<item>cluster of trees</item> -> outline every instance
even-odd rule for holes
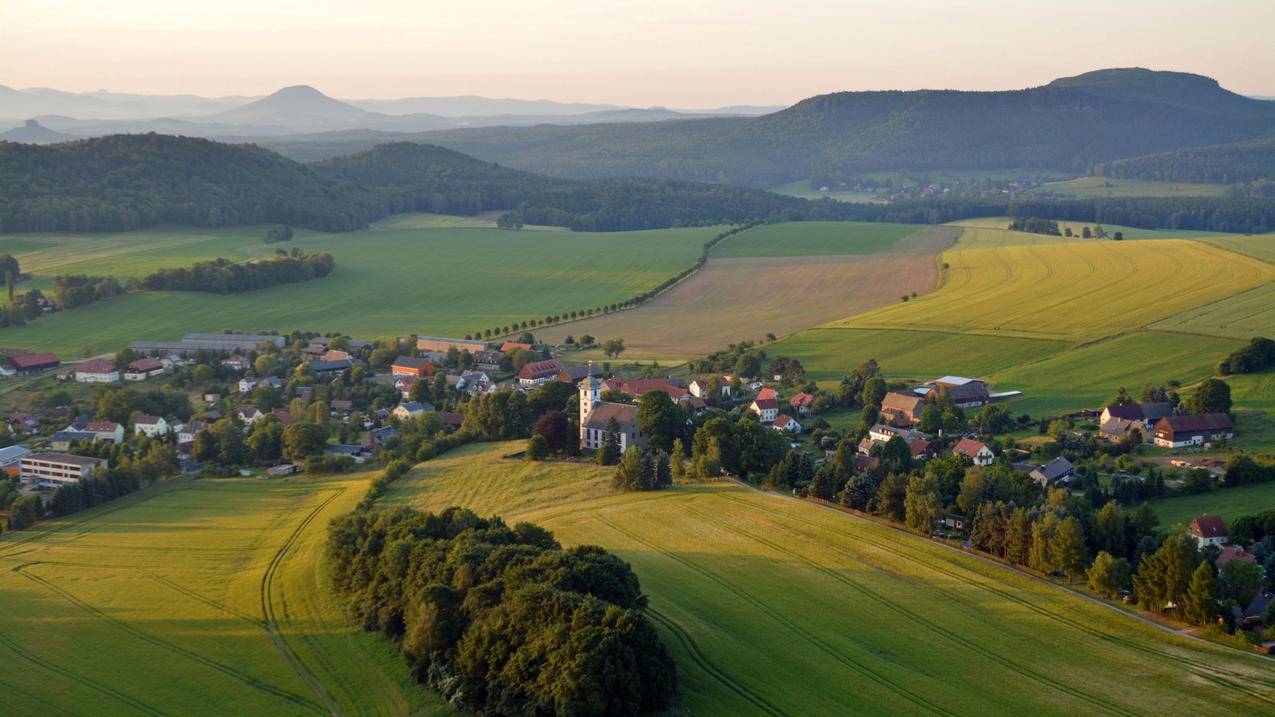
[[[271,287],[282,284],[301,282],[328,276],[334,268],[335,260],[330,253],[306,254],[295,247],[290,254],[279,251],[276,256],[266,259],[237,263],[224,258],[195,263],[192,267],[161,269],[141,279],[140,286],[148,290],[197,291],[225,294],[238,293]]]
[[[98,301],[115,297],[124,293],[124,289],[113,276],[60,275],[55,277],[50,293],[53,302],[59,309],[71,309]]]
[[[1260,542],[1268,539],[1275,540],[1275,509],[1269,509],[1253,514],[1236,515],[1232,520],[1229,531],[1231,539],[1234,543],[1245,544],[1252,542]],[[1272,578],[1275,578],[1275,571],[1270,571]]]
[[[1217,371],[1219,375],[1233,375],[1259,372],[1275,365],[1275,340],[1262,337],[1256,337],[1251,339],[1249,343],[1227,355],[1218,364]]]
[[[1049,235],[1060,236],[1061,232],[1058,224],[1056,220],[1048,219],[1042,219],[1034,216],[1026,218],[1017,218],[1012,221],[1009,230]]]
[[[1265,464],[1256,462],[1250,455],[1241,453],[1234,456],[1228,461],[1224,474],[1223,481],[1226,486],[1232,487],[1275,480],[1275,464]]]
[[[633,446],[623,454],[618,463],[614,481],[615,487],[628,491],[650,491],[670,487],[673,483],[673,469],[669,454],[660,450],[648,450],[638,446]]]
[[[290,227],[286,225],[275,225],[268,230],[264,239],[264,243],[275,243],[291,241],[294,235],[294,230]]]
[[[170,442],[150,441],[147,448],[134,457],[118,457],[107,468],[79,481],[62,485],[55,489],[46,508],[50,516],[64,516],[90,508],[131,493],[160,479],[177,473],[179,465],[175,448]]]
[[[549,531],[528,523],[507,526],[500,518],[483,518],[457,507],[435,514],[403,509],[386,512],[359,510],[335,520],[329,528],[326,556],[336,588],[349,597],[353,612],[366,629],[381,631],[396,640],[415,678],[431,686],[453,705],[478,714],[541,714],[632,715],[668,707],[676,696],[675,664],[643,610],[647,601],[630,566],[599,547],[584,546],[564,550]]]
[[[1232,184],[1268,179],[1275,175],[1275,137],[1254,140],[1188,148],[1097,164],[1094,168],[1094,174],[1108,177],[1169,182],[1210,183]]]

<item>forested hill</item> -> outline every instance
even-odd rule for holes
[[[809,202],[758,190],[715,184],[666,180],[620,178],[589,180],[560,179],[514,170],[481,161],[452,150],[430,145],[398,143],[381,145],[370,150],[312,165],[317,174],[370,190],[383,202],[386,214],[415,211],[470,215],[493,210],[512,211],[517,222],[562,226],[580,230],[626,230],[746,221],[779,215],[811,219],[846,219],[854,209],[832,201]]]
[[[844,218],[854,211],[850,206],[826,200],[815,202],[737,187],[646,179],[591,181],[554,179],[500,167],[442,148],[403,143],[390,145],[311,167],[251,145],[228,145],[201,139],[150,134],[112,136],[45,146],[0,142],[0,232],[39,231],[118,231],[169,223],[211,227],[255,223],[279,223],[327,231],[345,231],[363,227],[372,220],[407,210],[469,215],[491,210],[517,210],[523,221],[586,230],[622,230],[749,221],[776,216],[788,218]]]
[[[1275,137],[1256,140],[1183,149],[1110,162],[1096,166],[1095,173],[1108,177],[1163,181],[1213,183],[1240,183],[1266,179],[1275,180]]]
[[[1041,168],[1084,173],[1095,163],[1188,147],[1258,138],[1275,127],[1275,105],[1228,92],[1211,79],[1195,75],[1125,69],[1093,72],[1030,89],[994,92],[932,90],[912,91],[842,92],[809,98],[785,110],[756,118],[732,118],[576,127],[482,128],[428,133],[429,141],[484,159],[525,170],[570,177],[647,176],[765,186],[802,178],[828,183],[846,175],[877,170]]]

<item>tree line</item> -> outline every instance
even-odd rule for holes
[[[431,514],[404,508],[389,511],[357,510],[333,521],[329,530],[325,556],[338,591],[347,596],[354,614],[366,630],[379,631],[395,639],[414,677],[466,711],[483,714],[633,715],[669,707],[675,699],[677,686],[674,662],[644,611],[648,601],[629,565],[601,548],[586,546],[564,549],[547,530],[525,522],[509,527],[499,517],[483,518],[457,507]]]
[[[247,292],[283,284],[303,282],[328,276],[335,268],[335,260],[329,252],[309,254],[294,248],[291,253],[280,252],[269,258],[238,263],[222,258],[196,263],[189,267],[161,269],[145,276],[140,282],[140,288],[147,290],[194,291],[228,294]]]

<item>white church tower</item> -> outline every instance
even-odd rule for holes
[[[579,419],[580,441],[582,446],[586,445],[587,418],[592,409],[601,402],[601,383],[594,371],[593,363],[590,361],[587,378],[579,383]]]

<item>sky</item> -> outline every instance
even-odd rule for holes
[[[215,0],[0,0],[0,85],[163,94],[261,95],[287,85],[311,84],[329,95],[351,99],[462,95],[613,103],[632,106],[709,107],[736,104],[787,104],[807,96],[839,90],[943,88],[1008,89],[1044,84],[1051,79],[1099,68],[1136,66],[1205,74],[1244,94],[1275,95],[1275,0],[1017,0],[1010,2],[967,0],[809,1],[804,3],[769,0],[497,0]]]

